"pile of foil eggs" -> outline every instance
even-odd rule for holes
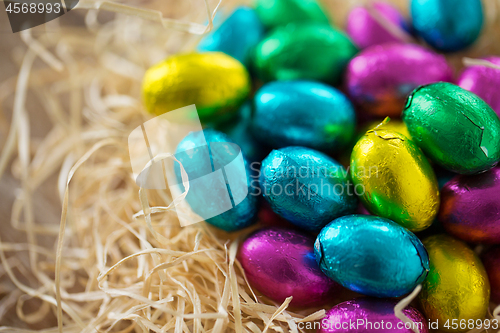
[[[373,332],[369,329],[337,324],[360,319],[391,324],[390,332],[414,332],[394,315],[394,304],[421,285],[416,302],[402,310],[406,317],[419,324],[419,332],[428,332],[430,322],[436,322],[440,330],[459,332],[480,328],[485,322],[490,302],[500,303],[500,166],[500,93],[500,57],[485,54],[479,63],[465,68],[457,75],[445,55],[468,48],[478,40],[484,25],[484,9],[480,0],[410,0],[408,19],[395,7],[381,0],[351,9],[344,31],[335,25],[320,3],[312,0],[256,0],[254,8],[240,6],[199,42],[196,52],[174,55],[147,70],[143,81],[143,99],[147,111],[156,116],[194,103],[205,130],[188,134],[177,147],[179,151],[205,141],[209,144],[234,143],[241,148],[249,196],[233,208],[205,221],[228,232],[250,227],[256,229],[240,245],[238,259],[251,286],[259,292],[260,297],[279,304],[292,295],[291,307],[302,308],[330,307],[321,323],[320,332]],[[186,154],[178,158],[190,178],[196,178],[207,167],[205,159]],[[210,208],[194,187],[185,198],[195,212]],[[226,156],[209,151],[212,166],[226,163],[239,152],[225,146]],[[357,297],[338,303],[346,293]]]

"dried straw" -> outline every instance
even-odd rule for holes
[[[74,11],[82,16],[84,26],[60,26],[57,19],[40,28],[22,32],[21,39],[25,46],[14,50],[15,55],[22,55],[18,75],[0,84],[0,106],[13,94],[12,118],[8,134],[0,137],[3,143],[0,159],[0,176],[12,181],[11,192],[13,202],[10,212],[10,228],[22,236],[14,238],[2,236],[0,243],[0,291],[5,295],[0,301],[0,322],[4,322],[12,314],[17,318],[12,325],[0,327],[4,332],[29,332],[33,329],[43,329],[47,332],[270,332],[303,332],[297,323],[322,319],[325,313],[323,309],[292,311],[288,308],[290,298],[282,304],[274,304],[256,293],[249,287],[241,266],[236,259],[238,243],[250,230],[228,234],[203,223],[181,228],[174,213],[167,208],[173,199],[167,191],[140,191],[133,179],[128,155],[127,138],[131,131],[148,119],[140,100],[140,87],[143,74],[148,67],[172,53],[193,50],[202,33],[211,29],[213,17],[221,2],[196,0],[169,3],[164,1],[144,2],[140,8],[109,1],[80,0],[79,8]],[[466,54],[471,57],[498,53],[498,43],[493,43],[494,37],[483,36],[479,44]],[[333,0],[325,3],[340,26],[348,9],[359,1]],[[42,117],[51,122],[51,129],[41,138],[32,131]],[[497,14],[489,18],[486,34],[496,31],[500,25]],[[227,0],[221,9],[227,12],[242,1]],[[412,300],[417,291],[401,302],[397,310]],[[498,1],[486,1],[488,8],[497,8]],[[8,128],[5,118],[0,118],[0,128]],[[500,308],[496,308],[494,315],[499,316]],[[395,1],[402,8],[403,1]]]

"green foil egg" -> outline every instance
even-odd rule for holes
[[[475,253],[464,243],[446,235],[442,234],[428,237],[423,242],[429,256],[430,270],[422,285],[422,290],[419,295],[419,300],[425,315],[431,322],[438,322],[440,330],[455,332],[465,332],[479,326],[486,314],[488,309],[490,293],[490,286],[485,268]],[[469,326],[473,321],[474,325]]]
[[[325,24],[313,23],[303,23],[301,24],[290,24],[273,30],[268,37],[263,40],[257,45],[254,55],[254,66],[259,77],[264,81],[279,80],[311,79],[324,81],[334,84],[339,82],[345,67],[349,61],[357,53],[357,49],[351,41],[344,33]]]
[[[481,99],[476,95],[451,83],[439,82],[438,83],[417,87],[408,98],[402,116],[413,139],[417,144],[434,162],[451,171],[462,174],[473,174],[485,171],[495,166],[500,160],[500,120],[497,114]]]
[[[203,53],[197,53],[174,55],[147,70],[143,80],[142,90],[144,103],[148,112],[157,115],[190,105],[195,103],[201,122],[218,122],[228,118],[235,112],[248,96],[251,86],[249,74],[244,66],[237,60],[221,52],[207,52]]]
[[[272,28],[294,22],[311,22],[328,23],[329,21],[328,17],[317,1],[313,0],[256,0],[255,7],[257,14],[264,25],[268,28]]]
[[[416,144],[400,133],[381,126],[368,131],[357,143],[353,150],[351,157],[351,174],[356,190],[366,208],[375,214],[392,220],[414,232],[423,230],[431,225],[439,210],[439,191],[436,177],[430,164]]]

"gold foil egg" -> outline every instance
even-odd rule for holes
[[[142,87],[144,103],[149,113],[157,115],[183,107],[194,104],[202,122],[216,122],[228,118],[242,104],[249,94],[251,86],[249,74],[244,66],[237,60],[221,52],[207,52],[205,53],[196,53],[175,55],[152,67],[145,74]]]
[[[351,156],[351,174],[355,187],[356,192],[360,197],[366,208],[376,215],[390,219],[396,222],[412,231],[422,231],[431,225],[439,209],[439,193],[437,179],[431,166],[419,148],[407,137],[393,130],[384,128],[383,124],[370,130],[356,143]]]
[[[380,129],[385,129],[394,131],[404,135],[405,136],[411,140],[411,136],[404,122],[400,120],[387,118],[391,121],[376,120],[369,122],[365,127],[364,125],[365,132],[376,127]]]
[[[430,271],[422,286],[422,290],[419,295],[419,300],[426,317],[432,322],[438,322],[439,329],[451,332],[465,332],[479,326],[487,313],[490,293],[490,287],[486,272],[480,260],[476,255],[466,244],[445,234],[431,236],[425,239],[423,243],[428,252],[430,261]]]

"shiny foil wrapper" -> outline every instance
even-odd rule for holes
[[[263,161],[260,174],[260,186],[263,195],[274,211],[298,227],[310,231],[317,232],[324,226],[335,218],[356,212],[358,202],[347,170],[333,159],[324,154],[312,149],[301,147],[288,147],[272,151]]]
[[[431,225],[439,211],[439,190],[437,180],[431,165],[418,147],[413,142],[403,135],[395,131],[383,129],[383,125],[370,130],[360,139],[352,151],[351,160],[351,176],[361,200],[368,210],[375,214],[392,220],[412,231],[422,231]]]
[[[478,37],[482,29],[484,21],[483,9],[481,4],[481,0],[412,0],[410,7],[411,17],[413,26],[417,34],[425,40],[431,46],[439,50],[447,52],[452,52],[461,50],[471,45]]]
[[[451,83],[441,82],[416,88],[408,98],[402,117],[408,128],[413,140],[434,162],[451,171],[462,174],[473,174],[482,172],[492,168],[500,161],[500,120],[497,114],[478,96]]]
[[[179,162],[174,165],[176,175],[181,191],[185,190],[182,181],[179,163],[181,163],[188,176],[190,187],[185,199],[193,211],[205,219],[207,223],[229,232],[242,229],[254,223],[257,213],[258,197],[256,192],[257,188],[252,182],[252,171],[247,161],[241,157],[239,147],[231,141],[229,137],[223,133],[212,129],[207,129],[197,132],[191,132],[178,144],[175,156]],[[223,168],[225,173],[222,183],[220,177],[213,177],[220,172]]]
[[[250,285],[275,302],[282,303],[288,296],[294,296],[291,305],[296,307],[319,306],[333,299],[336,293],[340,291],[341,287],[322,273],[315,261],[313,247],[313,239],[295,231],[287,229],[274,227],[259,230],[250,235],[242,244],[239,250],[238,258],[243,268]]]
[[[414,331],[410,328],[405,328],[405,324],[398,318],[394,315],[394,308],[397,302],[396,301],[370,298],[356,298],[342,303],[341,303],[328,310],[325,317],[321,321],[321,328],[316,333],[374,333],[378,332],[391,333],[413,333]],[[412,321],[419,330],[420,333],[428,333],[428,323],[422,314],[414,308],[410,306],[402,310],[402,313]],[[354,327],[349,324],[354,322]]]
[[[500,167],[496,167],[488,171],[477,175],[470,176],[460,175],[454,178],[445,185],[441,191],[442,199],[442,203],[439,215],[439,220],[442,224],[448,233],[467,242],[476,243],[487,243],[500,244]]]
[[[266,84],[256,93],[253,102],[254,113],[252,119],[252,128],[255,137],[265,144],[274,148],[280,148],[290,146],[304,146],[330,153],[341,150],[353,139],[355,128],[355,111],[351,103],[343,93],[332,87],[318,82],[317,81],[279,81]]]
[[[195,104],[201,121],[207,123],[217,122],[228,118],[241,106],[249,94],[251,85],[249,75],[245,67],[237,60],[221,52],[207,52],[175,55],[152,67],[145,74],[142,87],[143,99],[147,111],[153,114],[158,115],[190,105]]]
[[[255,9],[263,24],[269,29],[275,28],[280,26],[284,26],[290,23],[300,23],[309,22],[314,23],[329,24],[329,18],[327,14],[323,9],[318,1],[314,0],[302,1],[304,0],[255,0]]]
[[[331,278],[343,286],[351,290],[365,295],[379,297],[397,297],[402,296],[410,292],[425,279],[429,266],[428,255],[420,240],[411,232],[390,220],[376,216],[358,215],[349,215],[337,219],[322,229],[315,242],[315,253],[316,259],[322,271]]]
[[[491,301],[495,302],[496,304],[500,303],[500,246],[496,246],[487,250],[481,257],[483,263],[487,273],[491,288]]]
[[[264,36],[264,28],[254,9],[244,6],[240,6],[217,28],[212,32],[203,38],[198,45],[198,51],[204,52],[211,51],[217,51],[226,53],[244,64],[249,63],[251,52]]]
[[[393,5],[380,1],[375,1],[366,5],[353,8],[347,17],[346,32],[357,46],[361,49],[376,45],[393,42],[402,42],[403,38],[393,32],[393,29],[399,31],[399,33],[405,35],[409,29],[409,25],[401,13]],[[382,25],[380,21],[384,22]]]
[[[291,24],[274,29],[256,48],[254,55],[254,66],[259,77],[262,81],[308,79],[324,81],[333,84],[339,83],[345,67],[351,58],[357,53],[357,49],[351,41],[343,32],[325,24],[311,23]]]
[[[500,116],[500,95],[498,92],[498,88],[500,85],[500,73],[499,69],[489,67],[481,65],[474,65],[465,68],[460,75],[456,83],[461,87],[474,93],[480,97],[494,109],[496,113]],[[483,59],[495,65],[500,66],[500,57],[496,56],[491,56]]]
[[[453,71],[443,56],[418,45],[410,44],[389,43],[370,47],[364,50],[351,60],[346,70],[346,88],[353,101],[358,105],[368,114],[378,116],[400,116],[404,106],[406,98],[411,91],[420,85],[441,81],[451,81],[453,77]]]
[[[484,319],[489,305],[490,287],[487,275],[482,263],[476,255],[466,244],[445,234],[427,237],[423,242],[428,252],[430,261],[430,271],[422,286],[422,290],[418,296],[424,314],[431,322],[439,321],[439,329],[446,331],[459,332],[469,331],[469,328],[455,330],[444,327],[448,319],[450,324],[452,320],[463,321]]]

